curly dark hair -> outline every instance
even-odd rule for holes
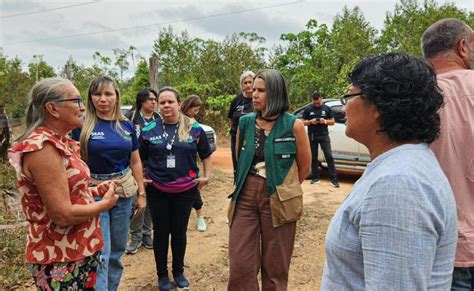
[[[438,87],[434,71],[423,61],[415,57],[400,53],[390,53],[366,58],[356,65],[352,72],[348,74],[351,83],[354,87],[359,87],[364,94],[362,99],[375,105],[380,115],[380,128],[378,132],[385,133],[393,140],[399,142],[415,140],[431,143],[439,136],[440,124],[439,110],[443,104],[443,98]]]

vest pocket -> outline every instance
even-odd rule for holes
[[[294,141],[289,141],[291,142],[279,142],[274,144],[274,148],[276,157],[279,159],[293,159],[296,153],[296,145]]]
[[[275,227],[291,222],[295,221],[301,218],[303,211],[303,191],[299,182],[298,173],[296,162],[294,162],[284,181],[281,185],[276,186],[276,192],[271,195],[270,200],[272,215],[272,225]]]

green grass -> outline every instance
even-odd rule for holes
[[[17,227],[6,229],[0,229],[0,290],[9,290],[13,288],[18,287],[31,280],[31,273],[27,270],[25,260],[26,230],[25,226],[18,225]],[[2,190],[11,190],[15,188],[15,182],[16,178],[14,168],[6,161],[0,163],[0,194],[2,193]],[[9,221],[16,221],[15,213],[8,213],[3,207],[4,203],[3,199],[3,195],[0,195],[0,204],[1,202],[0,215],[2,224]]]
[[[15,287],[21,286],[32,278],[31,274],[26,267],[25,258],[26,230],[24,226],[20,226],[12,229],[0,230],[0,234],[1,238],[0,243],[0,290],[9,290]]]
[[[4,161],[0,162],[0,187],[10,186],[14,186],[15,184],[16,176],[14,168],[7,162],[9,161]]]

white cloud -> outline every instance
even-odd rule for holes
[[[296,33],[305,29],[306,22],[311,19],[317,19],[318,23],[331,24],[337,14],[341,12],[345,4],[349,7],[359,6],[367,20],[377,29],[381,29],[387,11],[393,11],[397,0],[341,1],[273,1],[269,0],[251,1],[226,0],[222,1],[188,1],[172,2],[150,1],[100,1],[90,4],[87,0],[77,1],[12,1],[2,0],[1,5],[2,16],[26,13],[42,10],[74,5],[83,5],[68,8],[27,15],[0,19],[0,44],[3,48],[3,53],[10,57],[18,56],[25,62],[31,62],[33,54],[44,54],[44,60],[56,67],[62,66],[70,55],[82,64],[91,64],[93,52],[99,51],[104,55],[112,56],[112,48],[126,48],[133,44],[143,56],[148,56],[161,28],[171,25],[176,33],[187,29],[190,36],[208,39],[222,40],[226,35],[242,32],[254,32],[266,38],[268,47],[278,42],[282,33]],[[474,5],[472,0],[454,1],[457,6],[472,11]],[[261,7],[282,5],[283,6],[261,9]],[[115,32],[104,32],[109,30],[120,30]],[[437,1],[442,4],[448,1]]]

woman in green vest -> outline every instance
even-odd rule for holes
[[[285,82],[281,73],[275,70],[266,69],[258,72],[255,77],[253,87],[253,105],[255,112],[241,117],[237,133],[236,152],[238,156],[238,163],[235,186],[229,211],[229,260],[230,272],[228,290],[259,290],[257,275],[261,269],[262,290],[287,290],[288,274],[294,243],[296,228],[296,221],[302,216],[302,193],[301,184],[310,171],[311,155],[308,138],[302,121],[288,113],[289,101]]]

